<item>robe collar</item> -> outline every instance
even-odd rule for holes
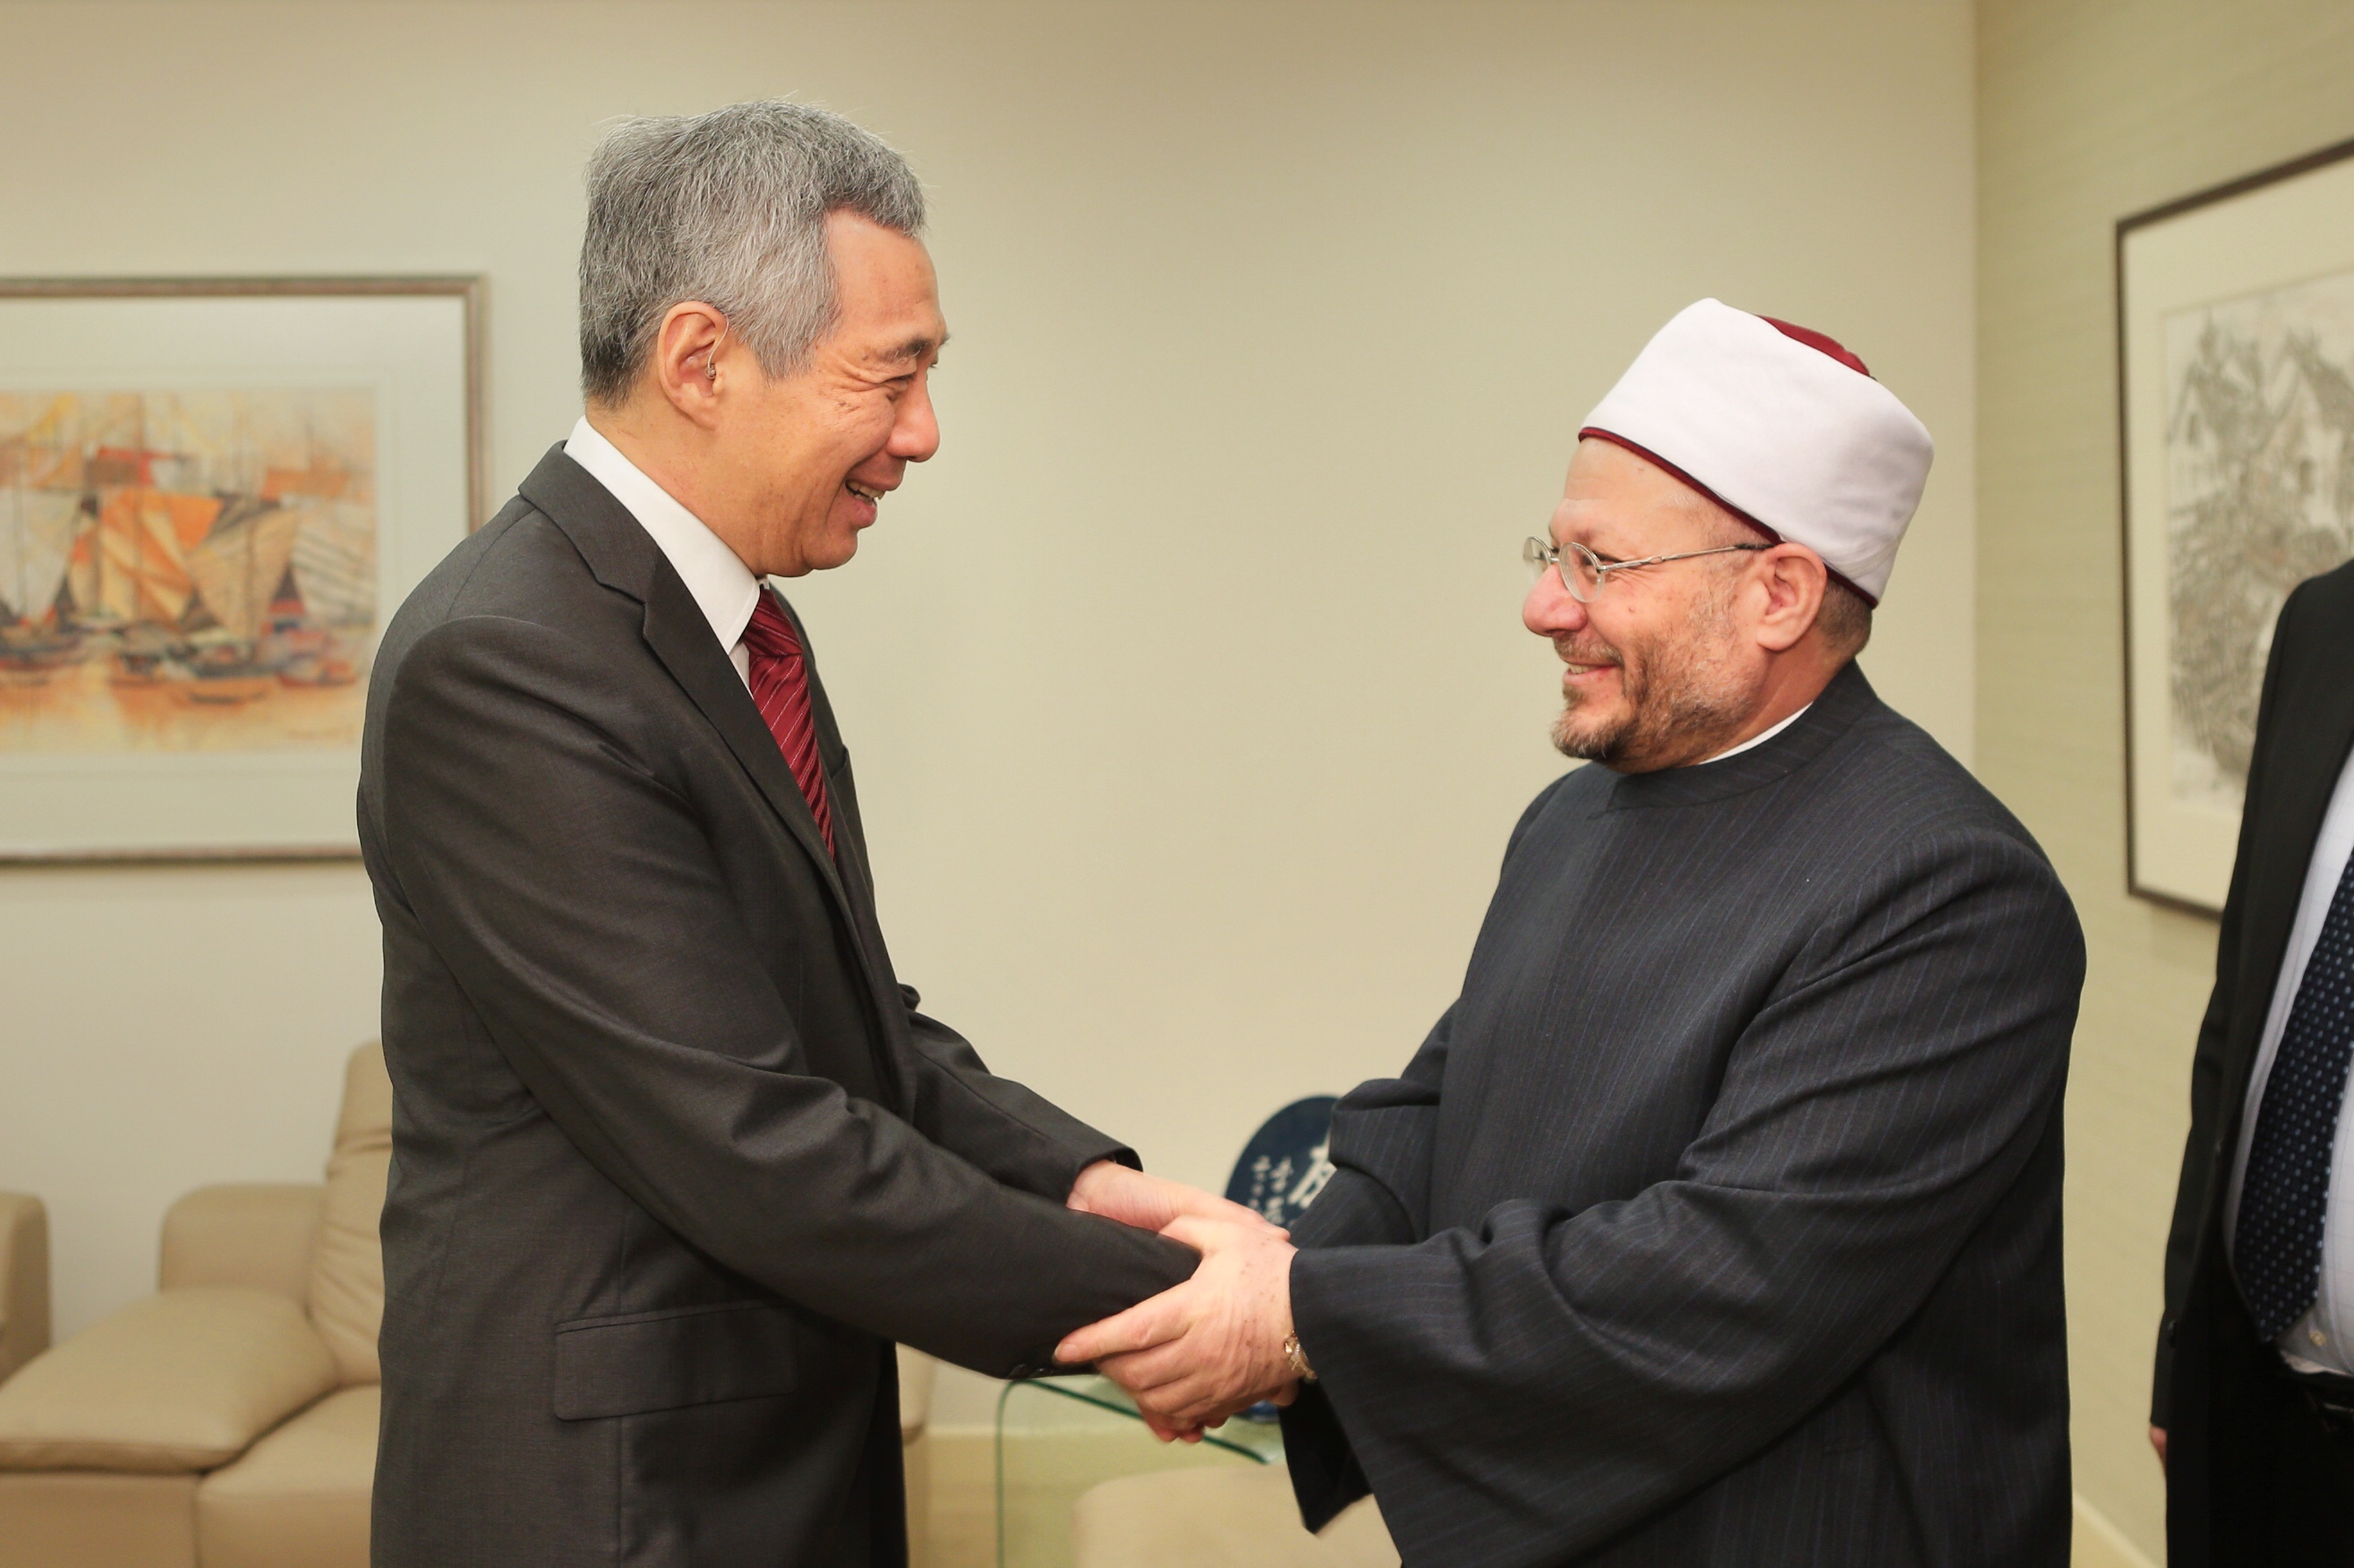
[[[1702,804],[1729,799],[1784,779],[1815,761],[1867,714],[1882,705],[1858,665],[1851,661],[1840,669],[1812,704],[1787,728],[1749,749],[1697,765],[1620,777],[1615,780],[1605,809],[1610,810]]]

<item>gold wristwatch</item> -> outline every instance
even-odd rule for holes
[[[1298,1381],[1312,1383],[1317,1381],[1317,1375],[1308,1361],[1297,1332],[1286,1335],[1282,1347],[1288,1369]]]

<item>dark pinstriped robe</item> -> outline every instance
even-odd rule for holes
[[[2065,1564],[2071,1520],[2060,1225],[2062,1089],[2084,960],[2073,908],[2029,833],[1921,730],[1883,705],[1851,665],[1789,730],[1734,758],[1640,777],[1582,768],[1542,793],[1517,826],[1460,994],[1399,1079],[1368,1082],[1341,1102],[1331,1149],[1340,1172],[1300,1225],[1291,1287],[1299,1333],[1322,1380],[1285,1418],[1296,1490],[1312,1526],[1371,1485],[1410,1568],[1536,1564],[1781,1565]]]

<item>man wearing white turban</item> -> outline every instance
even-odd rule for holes
[[[1704,300],[1671,320],[1585,422],[1523,613],[1566,665],[1556,745],[1603,766],[1572,771],[1539,795],[1517,825],[1459,995],[1398,1078],[1366,1083],[1341,1102],[1329,1150],[1338,1171],[1292,1236],[1186,1219],[1168,1230],[1205,1254],[1194,1279],[1065,1340],[1064,1360],[1097,1359],[1168,1436],[1189,1436],[1255,1397],[1281,1397],[1294,1489],[1311,1528],[1371,1489],[1408,1565],[2064,1565],[2071,1499],[2060,1239],[2061,1097],[2084,958],[2073,908],[2030,834],[1925,734],[1881,703],[1854,662],[1929,469],[1928,433],[1853,355],[1822,335]]]

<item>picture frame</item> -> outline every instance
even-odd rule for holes
[[[2232,874],[2264,667],[2279,608],[2296,584],[2354,556],[2354,141],[2347,141],[2117,221],[2115,259],[2123,576],[2127,881],[2131,895],[2200,915],[2220,914]]]
[[[464,276],[0,279],[0,863],[353,860],[358,853],[355,802],[368,669],[384,626],[415,584],[483,518],[482,278]]]

